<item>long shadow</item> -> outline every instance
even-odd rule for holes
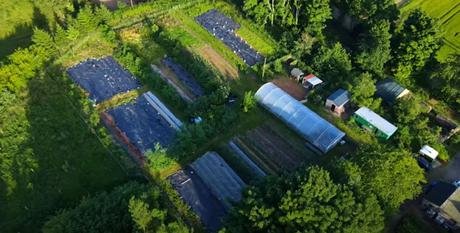
[[[35,165],[29,176],[22,176],[21,171],[17,171],[16,177],[17,187],[10,196],[0,212],[2,219],[2,232],[35,232],[43,226],[44,222],[62,208],[69,208],[75,206],[83,197],[99,191],[108,190],[124,182],[128,179],[126,174],[84,121],[89,120],[89,116],[84,112],[85,97],[73,91],[70,80],[63,76],[63,68],[58,66],[48,66],[48,72],[29,81],[26,102],[26,113],[29,137],[20,147],[30,155],[26,159],[33,160]]]
[[[9,55],[13,53],[16,49],[20,48],[24,48],[28,47],[31,43],[32,36],[34,27],[37,27],[47,31],[49,31],[49,26],[48,21],[45,15],[35,6],[34,6],[33,10],[33,14],[32,23],[28,24],[23,24],[17,25],[14,29],[13,33],[5,37],[0,39],[0,61]]]

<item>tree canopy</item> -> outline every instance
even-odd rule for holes
[[[353,193],[348,185],[338,184],[333,181],[327,171],[318,167],[314,166],[298,172],[288,177],[278,178],[272,178],[267,182],[251,188],[246,192],[243,201],[232,211],[226,226],[228,232],[331,232],[335,231],[346,232],[380,232],[383,228],[383,213],[374,195],[362,198]]]

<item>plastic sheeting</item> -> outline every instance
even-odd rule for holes
[[[192,93],[195,97],[199,97],[204,95],[204,91],[195,79],[179,64],[175,62],[172,58],[168,57],[167,57],[162,60],[162,62],[166,65],[171,69],[172,69],[178,78]]]
[[[195,18],[197,22],[201,24],[204,27],[211,33],[220,40],[236,54],[247,64],[250,66],[252,66],[259,62],[263,60],[263,56],[262,56],[253,49],[241,38],[236,35],[234,31],[241,26],[226,16],[215,9],[213,9]]]
[[[193,170],[187,167],[179,171],[168,178],[171,182],[172,185],[182,198],[200,218],[204,225],[211,231],[217,231],[221,228],[222,222],[221,220],[225,217],[226,211],[224,207],[212,194],[208,187],[203,182],[199,176]]]
[[[216,197],[219,200],[228,208],[232,207],[231,206],[231,202],[228,202],[228,200],[235,202],[239,201],[242,197],[241,191],[246,185],[241,179],[220,156],[215,152],[207,152],[207,153],[195,161],[190,165],[197,173],[203,181]]]
[[[75,82],[82,88],[89,93],[89,98],[96,103],[99,103],[112,97],[117,94],[124,93],[131,90],[140,88],[141,86],[138,80],[136,80],[132,74],[122,68],[111,56],[100,59],[89,59],[78,64],[68,69],[67,71],[71,79]]]
[[[143,153],[150,149],[154,149],[156,144],[158,143],[163,147],[169,146],[174,140],[176,133],[176,126],[171,124],[164,116],[173,113],[165,113],[159,108],[152,105],[151,98],[149,95],[154,95],[149,92],[138,97],[134,103],[129,103],[108,111],[108,114],[113,117],[116,127],[122,131],[129,139],[132,144],[133,144]]]
[[[255,97],[260,104],[279,118],[296,131],[303,137],[322,152],[325,153],[332,149],[345,135],[345,133],[341,131],[295,99],[272,83],[266,83],[256,92]]]

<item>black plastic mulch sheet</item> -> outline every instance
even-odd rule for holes
[[[236,35],[234,31],[241,26],[226,16],[215,9],[213,9],[195,18],[197,22],[201,24],[204,27],[211,33],[220,40],[235,53],[247,64],[251,66],[255,65],[263,60],[263,56],[259,54],[253,49],[242,39]]]
[[[179,64],[175,62],[172,58],[168,57],[167,57],[162,60],[162,62],[166,65],[171,69],[172,69],[180,81],[191,91],[194,96],[199,97],[204,95],[204,92],[202,88],[194,78]]]
[[[132,144],[133,144],[143,153],[150,149],[153,150],[158,142],[163,148],[168,147],[173,141],[175,139],[176,131],[159,113],[155,108],[151,106],[143,95],[140,95],[134,103],[129,103],[108,111],[108,114],[112,116],[117,127],[126,134]]]
[[[111,56],[100,59],[89,59],[78,64],[68,69],[67,71],[71,79],[86,91],[89,93],[89,98],[96,103],[99,103],[112,97],[117,94],[124,93],[131,90],[140,88],[141,86],[138,80],[136,80],[132,74],[126,70],[111,57]]]
[[[216,232],[222,227],[222,219],[226,216],[226,211],[224,207],[213,195],[193,169],[187,167],[179,171],[168,178],[173,186],[183,199],[200,218],[204,225],[211,231]]]

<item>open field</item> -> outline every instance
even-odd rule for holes
[[[407,14],[407,12],[413,9],[419,8],[426,12],[429,16],[436,18],[444,31],[444,35],[443,39],[444,45],[441,49],[438,55],[441,60],[444,60],[449,54],[458,53],[460,52],[460,2],[456,0],[444,0],[440,1],[432,0],[411,0],[402,6],[401,10],[403,14]]]

